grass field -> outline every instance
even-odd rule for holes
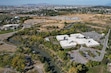
[[[102,30],[106,28],[106,26],[110,25],[111,21],[110,20],[111,15],[103,14],[65,14],[67,15],[54,16],[42,17],[36,16],[35,18],[31,19],[25,21],[24,24],[28,25],[26,24],[30,25],[41,24],[41,27],[38,29],[41,31],[49,31],[49,29],[47,29],[48,26],[58,26],[58,29],[60,29],[64,28],[65,24],[64,26],[64,22],[71,23],[78,22],[87,23],[91,23],[87,25],[90,26],[93,28],[102,29]],[[75,17],[78,17],[80,19],[76,20],[71,19]],[[50,31],[51,30],[53,29],[50,29]]]
[[[101,65],[88,69],[90,70],[86,73],[111,73],[107,71],[107,66],[105,65]]]
[[[3,34],[13,32],[20,30],[22,28],[17,28],[19,29],[11,30],[2,30],[1,29],[0,34]]]
[[[5,31],[0,31],[0,34],[5,34],[6,33],[13,32],[13,30],[3,30]]]

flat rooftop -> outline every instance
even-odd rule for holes
[[[84,38],[86,37],[82,34],[79,33],[75,34],[70,34],[70,38],[68,35],[57,35],[56,38],[60,43],[61,47],[64,48],[69,48],[76,47],[77,43],[79,45],[86,45],[88,47],[93,47],[101,45],[100,44],[92,38]],[[91,35],[92,35],[92,34],[91,33]]]

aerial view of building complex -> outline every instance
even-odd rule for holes
[[[102,1],[96,0],[0,0],[0,73],[111,73],[111,1],[109,0],[100,0]]]

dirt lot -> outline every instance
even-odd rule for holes
[[[4,43],[1,45],[0,46],[0,52],[4,51],[9,52],[15,52],[16,50],[16,46],[12,45],[13,44],[8,44],[2,41],[6,40],[4,39],[6,39],[15,33],[16,32],[10,32],[12,33],[0,34],[0,42],[2,42]]]
[[[19,73],[11,69],[7,68],[0,68],[0,73]]]
[[[4,69],[0,67],[0,73],[3,73]]]
[[[12,32],[10,33],[0,34],[0,40],[2,40],[2,41],[6,39],[15,33],[16,32]]]
[[[73,14],[69,15],[65,15],[53,17],[49,17],[53,19],[58,19],[64,21],[65,20],[67,22],[78,22],[76,21],[83,22],[87,22],[101,24],[108,24],[106,23],[111,22],[110,19],[111,21],[111,15],[99,14]],[[73,19],[75,18],[74,17],[79,19],[77,20],[78,19],[72,20],[70,19],[73,18]]]
[[[30,25],[28,24],[32,25],[40,23],[42,23],[41,26],[40,30],[44,31],[48,30],[47,29],[43,27],[52,26],[58,26],[60,30],[61,29],[64,27],[64,22],[70,23],[75,22],[84,22],[91,23],[95,23],[101,26],[105,26],[110,24],[111,22],[111,15],[99,14],[69,14],[67,15],[55,16],[51,17],[53,16],[47,17],[37,17],[37,16],[33,18],[35,19],[30,19],[25,21],[24,23],[27,25],[27,24]]]
[[[16,50],[16,46],[9,44],[4,43],[3,45],[0,45],[0,52],[4,51],[7,52],[15,52]]]

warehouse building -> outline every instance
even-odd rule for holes
[[[61,47],[65,49],[74,47],[78,44],[77,43],[71,40],[72,41],[68,40],[62,40],[64,41],[60,41],[60,43]]]
[[[57,35],[56,38],[58,41],[68,40],[69,36],[67,35]]]
[[[88,47],[93,47],[101,45],[96,41],[91,38],[90,38],[83,37],[85,36],[79,33],[77,34],[71,34],[70,37],[67,35],[57,35],[56,38],[60,43],[61,47],[65,49],[68,48],[76,47],[77,43],[79,45],[86,45]]]

